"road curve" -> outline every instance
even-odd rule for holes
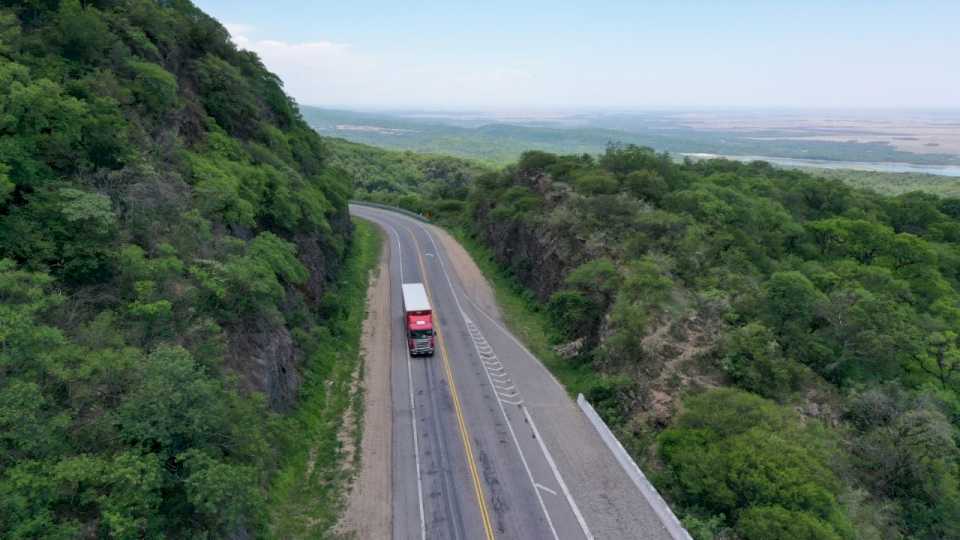
[[[352,204],[350,213],[382,227],[390,249],[392,344],[393,445],[392,468],[394,539],[574,539],[611,538],[670,539],[670,535],[640,493],[558,382],[504,327],[501,320],[481,309],[476,301],[467,295],[452,261],[433,227],[396,212]],[[409,358],[404,341],[400,283],[423,282],[433,303],[439,336],[437,354],[431,358]]]

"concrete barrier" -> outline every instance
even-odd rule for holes
[[[646,477],[606,424],[583,395],[579,394],[577,398],[577,403],[622,467],[657,514],[665,528],[674,540],[693,540],[689,534],[667,504]]]

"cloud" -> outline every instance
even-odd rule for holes
[[[394,51],[387,53],[372,53],[359,51],[349,44],[323,40],[296,42],[256,38],[256,28],[247,24],[225,23],[237,46],[257,53],[267,67],[283,80],[286,90],[300,103],[317,105],[392,106],[423,106],[441,103],[456,105],[495,105],[507,103],[521,92],[526,94],[535,78],[525,70],[507,66],[473,66],[423,63],[413,56]]]
[[[240,23],[235,23],[227,22],[222,24],[235,39],[238,36],[245,36],[250,34],[256,31],[255,27],[251,25]]]

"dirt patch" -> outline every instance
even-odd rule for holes
[[[392,494],[391,479],[392,431],[390,291],[389,262],[385,245],[379,265],[368,289],[367,317],[364,322],[361,340],[361,353],[364,361],[362,382],[364,399],[359,468],[346,503],[346,508],[336,531],[337,536],[351,538],[390,538],[392,531]]]
[[[453,264],[453,268],[465,290],[467,295],[492,317],[503,321],[495,300],[494,292],[481,271],[467,251],[453,238],[447,232],[436,226],[427,225],[431,232],[439,241]]]

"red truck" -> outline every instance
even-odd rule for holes
[[[402,284],[404,318],[407,334],[407,346],[411,356],[422,355],[432,356],[434,352],[434,342],[435,338],[433,326],[432,311],[425,288],[421,283]]]

